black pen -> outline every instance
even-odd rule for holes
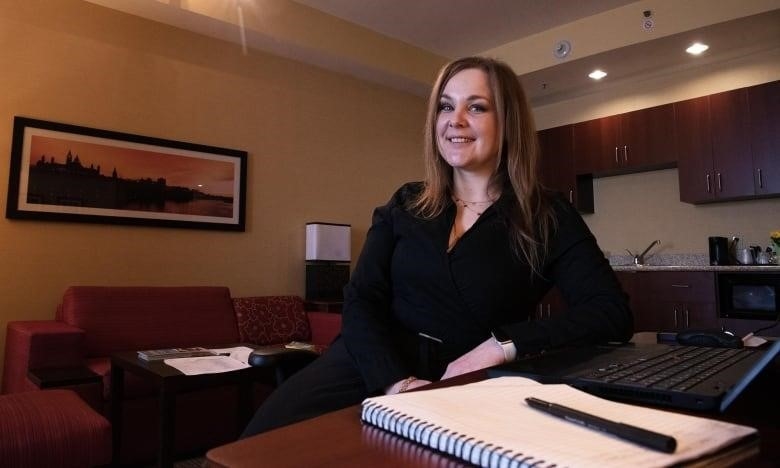
[[[631,425],[608,420],[603,418],[557,404],[548,402],[532,397],[524,399],[528,405],[534,408],[577,424],[653,449],[672,454],[676,448],[676,441],[673,437],[637,427]]]

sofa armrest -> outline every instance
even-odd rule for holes
[[[8,323],[7,329],[2,393],[12,393],[36,389],[38,388],[28,377],[28,372],[33,369],[46,368],[85,366],[84,343],[85,336],[84,331],[76,327],[54,320],[42,321],[13,321]]]
[[[316,311],[306,311],[308,317],[312,336],[311,341],[314,345],[327,346],[340,334],[342,317],[341,314],[335,313]]]
[[[37,387],[42,389],[49,388],[55,388],[69,386],[101,383],[102,377],[87,367],[80,366],[78,367],[48,367],[35,369],[31,369],[28,373],[28,379],[32,381]]]
[[[284,345],[271,345],[257,347],[249,354],[248,363],[253,367],[265,368],[273,371],[277,387],[288,377],[313,361],[320,355],[321,349],[296,349],[288,348]]]

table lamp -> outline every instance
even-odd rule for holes
[[[306,278],[306,287],[305,300],[315,302],[343,302],[343,289],[349,280],[351,253],[351,225],[343,224],[316,222],[306,223],[306,254],[305,258]]]

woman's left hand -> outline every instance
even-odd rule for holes
[[[490,367],[504,363],[504,354],[502,350],[495,340],[491,337],[472,350],[453,361],[448,365],[444,374],[441,378],[442,380],[453,377],[473,371]]]

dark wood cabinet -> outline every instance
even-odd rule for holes
[[[635,289],[637,273],[632,271],[619,271],[615,273],[617,278],[623,290],[629,297],[629,304],[633,303],[634,291]]]
[[[748,88],[748,99],[751,135],[751,145],[753,161],[753,173],[755,193],[760,196],[780,194],[780,81],[776,81],[763,85],[755,86]]]
[[[780,195],[780,159],[778,109],[780,102],[778,81],[749,88],[743,88],[675,103],[677,119],[675,138],[678,154],[678,170],[681,202],[702,203]]]
[[[769,83],[730,91],[540,131],[539,136],[541,151],[540,174],[546,186],[562,193],[583,213],[594,213],[592,178],[673,167],[678,166],[680,201],[694,204],[755,198],[780,196],[780,80]]]
[[[705,329],[718,329],[718,323],[714,303],[681,302],[659,301],[651,309],[644,305],[640,305],[635,311],[635,331],[677,331],[690,328]]]
[[[677,118],[677,124],[675,132],[675,141],[679,155],[678,164],[678,176],[680,197],[681,201],[692,203],[701,200],[709,200],[714,199],[712,172],[712,147],[709,118],[710,109],[708,96],[677,102],[675,106]]]
[[[713,272],[620,272],[618,278],[627,294],[629,294],[631,307],[634,314],[634,331],[674,331],[689,328],[719,328],[719,322],[716,311],[715,277]]]
[[[574,150],[576,157],[575,169],[577,173],[588,173],[601,176],[655,169],[675,166],[677,159],[676,147],[669,136],[673,134],[675,123],[675,114],[673,104],[668,104],[574,124],[573,129]]]
[[[548,188],[564,194],[571,203],[576,204],[576,183],[572,142],[572,125],[566,125],[538,131],[540,150],[540,175],[543,182]]]
[[[566,198],[582,213],[593,213],[593,200],[592,177],[583,175],[579,176],[575,175],[573,144],[573,131],[572,124],[543,130],[538,132],[540,148],[540,176],[542,181],[547,188],[559,192]]]
[[[676,163],[678,158],[676,149],[672,137],[676,123],[673,103],[627,113],[622,115],[621,122],[621,136],[618,146],[622,142],[623,161],[624,167],[639,169],[651,169],[673,167]]]
[[[630,305],[634,315],[634,332],[647,331],[678,331],[686,328],[724,330],[743,336],[761,329],[760,335],[769,336],[780,336],[780,331],[773,321],[719,317],[715,273],[710,271],[617,271],[616,275],[624,290],[628,294]]]
[[[542,299],[537,305],[533,319],[536,320],[544,320],[563,313],[566,309],[567,305],[560,292],[557,288],[553,287]]]
[[[573,146],[575,157],[575,169],[577,174],[599,174],[606,170],[609,163],[602,155],[605,144],[603,143],[601,119],[596,119],[573,124]]]
[[[713,190],[717,198],[731,199],[754,195],[751,149],[749,130],[749,111],[747,99],[747,90],[742,89],[710,95],[710,113],[714,186]]]

